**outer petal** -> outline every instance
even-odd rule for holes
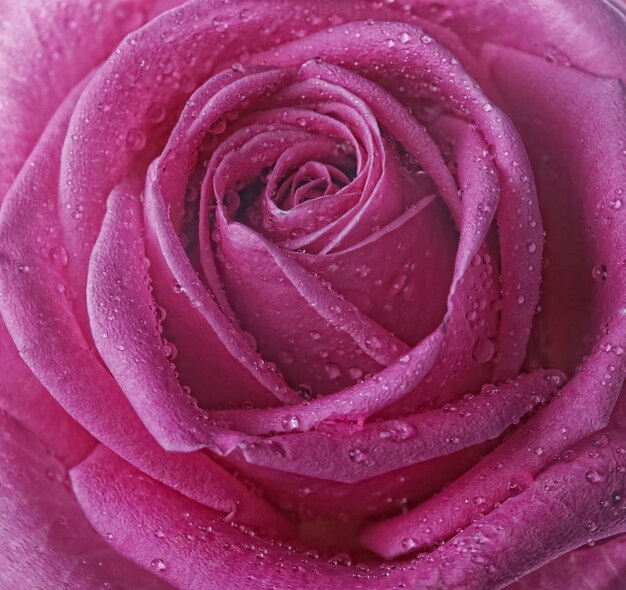
[[[588,366],[570,381],[548,407],[544,408],[506,440],[476,466],[450,484],[445,490],[405,514],[374,525],[365,532],[368,547],[376,551],[383,551],[387,557],[404,553],[411,549],[430,546],[453,535],[455,531],[469,525],[477,513],[486,513],[508,497],[528,487],[536,475],[545,467],[546,463],[582,438],[606,426],[623,384],[626,370],[620,355],[599,346],[589,360]],[[626,334],[613,331],[607,337],[607,341],[616,342],[618,353],[626,344]],[[402,540],[410,536],[413,540],[412,548],[402,544]]]
[[[542,340],[534,344],[537,362],[548,363],[569,371],[588,353],[598,328],[617,306],[623,307],[626,279],[623,264],[626,253],[623,237],[626,229],[626,163],[623,140],[626,135],[626,95],[620,80],[594,76],[571,67],[554,64],[512,49],[488,45],[483,51],[485,62],[490,64],[491,75],[504,100],[504,107],[516,123],[529,152],[539,191],[542,217],[546,231],[546,254],[548,265],[543,274],[543,313],[538,317],[537,328]]]
[[[484,0],[445,0],[434,5],[413,0],[411,4],[414,12],[455,32],[465,45],[478,53],[480,45],[485,42],[493,42],[530,53],[553,63],[571,64],[583,70],[600,75],[625,77],[626,71],[623,56],[626,51],[626,20],[618,12],[624,9],[622,0],[593,1],[581,0],[522,0],[517,2]]]
[[[24,425],[32,432],[47,446],[49,451],[58,457],[65,465],[72,466],[81,460],[93,449],[95,442],[91,435],[68,415],[65,411],[33,375],[28,367],[20,357],[4,324],[0,317],[0,408]]]
[[[111,544],[124,555],[182,590],[238,590],[247,586],[261,590],[316,587],[324,590],[332,588],[358,588],[350,583],[356,578],[347,568],[319,562],[285,545],[255,537],[254,533],[232,527],[220,521],[216,513],[187,500],[174,491],[146,478],[101,446],[91,457],[72,471],[72,484],[81,505],[92,524],[100,534],[112,533]]]
[[[152,5],[152,0],[129,0],[102,3],[95,0],[71,0],[67,2],[43,2],[39,0],[3,0],[0,4],[0,143],[0,159],[2,166],[0,177],[0,202],[54,112],[73,87],[110,53],[126,34],[143,23],[146,17],[144,12]]]
[[[67,590],[94,590],[102,588],[134,588],[138,590],[172,590],[171,586],[139,568],[112,550],[90,526],[68,485],[66,471],[63,465],[47,453],[45,447],[23,428],[5,415],[0,415],[0,459],[2,466],[0,481],[0,586],[7,589],[60,588]]]
[[[626,576],[626,535],[621,535],[614,538],[589,547],[584,547],[568,553],[557,559],[550,562],[536,571],[523,577],[520,581],[507,586],[505,590],[568,590],[572,588],[579,590],[622,590]]]

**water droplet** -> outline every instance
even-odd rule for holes
[[[229,25],[225,18],[222,16],[218,16],[214,17],[212,22],[214,29],[218,32],[223,32],[227,30]]]
[[[216,120],[210,127],[209,129],[210,133],[217,135],[219,135],[225,132],[227,125],[226,121],[224,119],[220,118],[220,119]]]
[[[609,442],[608,437],[604,434],[599,434],[598,436],[594,438],[593,442],[594,446],[602,448],[607,446]]]
[[[562,460],[567,463],[571,462],[575,460],[577,456],[576,452],[574,450],[568,449],[563,452],[561,456]]]
[[[154,531],[154,536],[157,538],[161,539],[165,538],[165,534],[162,529],[159,528]]]
[[[148,109],[146,115],[149,120],[154,123],[158,123],[164,120],[166,116],[166,111],[164,107],[157,103],[153,103]]]
[[[313,341],[318,341],[321,339],[321,335],[320,333],[315,331],[308,332],[310,337]]]
[[[112,540],[114,537],[113,533],[109,532],[107,532],[106,535],[105,535],[108,540]]]
[[[593,521],[589,521],[586,526],[587,531],[591,532],[595,532],[598,528],[598,527],[597,523]]]
[[[363,377],[364,373],[362,369],[358,367],[353,367],[348,370],[351,379],[355,380],[359,380]]]
[[[517,296],[517,303],[521,305],[522,304],[525,302],[525,297],[521,294]]]
[[[404,44],[408,43],[411,39],[410,33],[404,32],[399,35],[399,39],[402,44]]]
[[[155,558],[150,563],[151,567],[157,571],[162,571],[166,569],[166,565],[164,561],[163,560],[159,558]]]
[[[249,332],[245,331],[242,330],[241,333],[244,339],[252,349],[256,351],[257,349],[257,342],[255,336]]]
[[[351,449],[348,454],[351,461],[355,463],[361,463],[365,461],[366,460],[366,456],[365,452],[360,449],[356,448],[355,449]]]
[[[329,563],[336,565],[342,565],[348,567],[352,566],[352,560],[349,554],[345,553],[339,553],[334,556],[328,559]]]
[[[381,347],[381,343],[379,339],[375,336],[368,336],[365,340],[365,345],[370,348],[376,350],[380,348]]]
[[[50,260],[52,264],[58,267],[65,267],[68,262],[68,254],[66,250],[63,246],[56,246],[50,249],[49,256]]]
[[[231,216],[234,216],[239,208],[241,202],[240,197],[238,191],[230,190],[225,193],[224,197],[223,202],[228,214]]]
[[[424,34],[420,36],[420,41],[425,44],[430,44],[432,41],[432,37],[426,34]]]
[[[297,118],[296,119],[296,124],[300,127],[305,127],[307,124],[307,122],[305,118],[303,117],[299,117]]]
[[[476,362],[483,363],[491,361],[494,355],[495,351],[495,346],[492,340],[485,338],[480,337],[475,343],[472,352],[472,356]]]
[[[29,272],[30,269],[28,265],[19,265],[18,267],[18,271],[21,273],[25,273]]]
[[[561,375],[557,374],[552,374],[554,375],[547,375],[545,378],[546,382],[547,382],[552,385],[557,387],[561,386],[563,382],[563,378]]]
[[[594,470],[590,470],[585,473],[585,479],[590,483],[594,483],[592,484],[603,482],[604,478],[601,474]]]
[[[328,363],[330,364],[325,365],[324,370],[328,378],[332,380],[338,379],[341,375],[341,371],[340,367],[332,363]]]
[[[567,67],[571,65],[571,60],[562,50],[557,47],[553,46],[549,46],[546,51],[545,56],[546,60],[550,63],[554,63],[562,65]]]
[[[146,143],[146,136],[144,132],[138,129],[133,128],[128,131],[126,139],[126,142],[129,148],[134,151],[140,151],[145,147]]]
[[[537,249],[537,245],[533,242],[531,242],[527,244],[527,249],[529,253],[532,253],[536,251]]]
[[[390,289],[390,296],[394,296],[400,293],[404,288],[406,284],[407,280],[407,275],[399,275],[393,282]]]
[[[493,108],[491,104],[489,103],[484,103],[482,107],[485,112],[490,112],[492,109]]]
[[[623,205],[623,201],[618,198],[614,199],[610,201],[610,206],[612,209],[617,210],[621,209]]]
[[[355,273],[358,278],[365,278],[370,274],[371,270],[367,265],[361,264],[362,265],[357,265],[355,269]]]
[[[384,425],[384,429],[379,432],[379,438],[396,442],[401,442],[410,439],[416,434],[416,430],[414,426],[408,423],[400,421],[393,421]]]
[[[165,355],[169,360],[173,360],[176,358],[177,354],[177,348],[173,343],[166,341],[164,341],[163,348]]]
[[[312,389],[309,385],[305,384],[298,384],[295,389],[299,396],[306,400],[311,400],[313,396],[312,393]]]
[[[411,550],[417,547],[417,543],[415,539],[410,537],[406,538],[401,541],[402,548],[406,550]]]
[[[408,355],[402,355],[398,360],[399,363],[402,364],[407,364],[410,360],[410,356]]]
[[[300,422],[299,418],[296,416],[290,416],[285,418],[280,422],[285,430],[295,430],[299,428]]]
[[[600,264],[593,267],[592,272],[592,277],[595,281],[602,282],[606,280],[608,276],[608,270],[605,264]]]

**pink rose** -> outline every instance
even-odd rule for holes
[[[621,393],[626,375],[626,105],[624,97],[626,21],[620,0],[446,0],[439,2],[395,0],[190,0],[27,0],[1,5],[0,115],[0,271],[1,453],[0,587],[74,589],[499,589],[619,588],[626,564],[626,403]]]

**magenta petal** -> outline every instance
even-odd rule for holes
[[[3,115],[0,121],[0,159],[2,166],[0,177],[0,202],[53,114],[70,90],[107,56],[127,33],[143,24],[150,0],[128,0],[121,7],[112,2],[104,3],[95,0],[72,0],[68,2],[47,2],[39,0],[21,0],[17,2],[3,2],[0,8],[0,18],[4,24],[0,49],[0,99]]]
[[[419,541],[416,546],[428,546],[448,538],[457,530],[470,524],[477,511],[490,512],[496,504],[505,500],[511,492],[516,493],[529,485],[550,459],[567,451],[567,447],[593,432],[606,427],[621,389],[626,369],[620,358],[626,345],[624,333],[618,333],[619,325],[607,334],[607,341],[614,345],[600,344],[587,362],[585,369],[574,376],[557,397],[474,467],[450,484],[443,493],[434,496],[407,513],[375,525],[368,537],[373,549],[395,555],[406,553],[408,547],[403,547],[401,542],[411,530]],[[468,495],[480,499],[479,506],[467,502]]]
[[[479,394],[446,407],[397,419],[370,423],[357,430],[341,424],[316,431],[273,436],[267,443],[241,445],[241,450],[247,462],[287,472],[348,483],[359,481],[409,465],[450,454],[459,450],[497,437],[512,424],[517,422],[538,404],[546,401],[562,381],[559,373],[540,371],[499,387],[487,386]]]
[[[456,237],[450,218],[444,210],[439,199],[425,198],[385,227],[349,249],[321,256],[297,252],[294,257],[302,266],[317,273],[337,291],[369,317],[409,345],[414,345],[438,325],[445,313],[445,303],[452,275]],[[386,265],[390,252],[394,252],[394,265]]]
[[[224,299],[224,294],[212,296],[198,278],[175,232],[165,204],[156,184],[149,180],[145,200],[146,248],[152,269],[151,276],[157,301],[176,322],[164,324],[170,331],[173,342],[180,344],[182,377],[189,376],[188,386],[193,386],[194,397],[205,407],[215,407],[252,402],[258,407],[272,406],[281,401],[288,404],[300,402],[300,398],[259,356],[241,331],[233,329],[236,320],[226,301],[221,308],[218,302]],[[207,360],[204,353],[212,351],[212,358]],[[186,336],[194,340],[185,342]],[[219,377],[213,372],[222,372]],[[200,368],[193,365],[200,362]]]
[[[173,490],[145,477],[101,446],[84,462],[71,471],[72,483],[82,508],[93,526],[101,534],[112,533],[110,543],[123,555],[182,590],[212,590],[219,588],[237,590],[253,584],[260,588],[270,585],[275,588],[306,588],[314,586],[323,590],[338,588],[352,588],[353,575],[349,569],[313,559],[305,554],[274,541],[247,535],[246,531],[222,522],[217,513],[190,501]]]
[[[0,587],[8,589],[21,589],[61,587],[67,590],[94,590],[106,587],[130,587],[143,590],[173,590],[170,585],[132,564],[110,547],[91,527],[72,493],[64,465],[54,458],[42,444],[14,420],[2,415],[0,419],[0,458],[3,467],[0,477],[0,503],[2,514],[0,521],[0,535],[2,549],[0,553]]]
[[[59,150],[72,102],[71,96],[51,121],[30,159],[35,165],[26,167],[5,200],[0,219],[0,284],[2,288],[2,313],[6,326],[28,367],[47,390],[68,413],[94,437],[147,473],[188,495],[233,517],[238,521],[272,529],[279,528],[290,529],[284,520],[245,486],[201,453],[186,455],[166,453],[149,434],[109,373],[95,356],[83,339],[65,294],[67,289],[60,264],[51,264],[50,256],[61,257],[62,245],[55,240],[50,243],[38,243],[37,236],[48,236],[50,227],[57,229],[52,235],[60,234],[55,218],[47,213],[56,207],[55,191],[58,181]],[[32,194],[32,186],[38,186],[42,189]],[[45,314],[33,310],[45,310]]]
[[[104,361],[143,422],[160,444],[168,450],[177,449],[193,450],[202,447],[198,440],[209,436],[210,427],[202,418],[201,410],[189,402],[191,398],[184,393],[167,356],[157,328],[157,320],[148,284],[147,261],[140,236],[141,222],[138,198],[130,185],[115,188],[109,199],[108,208],[99,238],[92,252],[87,285],[87,301],[96,345]],[[181,424],[188,424],[187,428],[181,428]]]
[[[626,456],[624,452],[626,441],[624,429],[608,429],[583,441],[574,448],[578,456],[573,462],[559,462],[549,467],[536,478],[524,492],[509,499],[496,509],[457,535],[434,554],[435,560],[432,582],[448,587],[469,589],[500,588],[551,560],[585,544],[626,532],[626,516],[623,503],[626,496]]]
[[[623,15],[618,12],[624,8],[622,0],[606,0],[599,2],[588,2],[584,0],[541,0],[530,2],[517,2],[509,1],[495,4],[490,0],[444,0],[436,4],[434,10],[429,10],[432,5],[412,0],[411,5],[415,12],[425,19],[439,21],[448,29],[458,35],[466,47],[478,47],[484,43],[496,43],[503,47],[514,48],[536,56],[545,61],[567,65],[603,76],[626,77],[625,65],[622,57],[626,51],[626,26]],[[460,56],[464,62],[465,56]]]
[[[626,576],[626,535],[620,535],[615,538],[570,552],[548,563],[539,569],[525,576],[519,581],[507,586],[505,590],[548,590],[576,588],[586,588],[590,590],[621,590]]]
[[[408,350],[407,346],[359,311],[356,307],[341,298],[283,252],[241,224],[233,223],[221,228],[220,252],[226,261],[221,272],[229,299],[243,327],[254,335],[264,357],[278,363],[292,385],[305,384],[316,394],[326,394],[356,382],[355,370],[361,375],[376,373]],[[336,355],[326,358],[319,353],[324,350],[335,351],[344,350],[342,357]],[[290,351],[290,362],[284,362],[284,351]]]
[[[353,532],[351,543],[358,552],[364,550],[358,535],[364,524],[364,519],[372,517],[378,520],[381,515],[419,503],[441,489],[443,485],[461,475],[497,444],[497,440],[490,440],[441,456],[350,483],[334,481],[342,477],[328,468],[330,480],[285,472],[276,457],[276,468],[266,467],[249,462],[244,456],[244,451],[234,452],[223,458],[231,468],[245,475],[246,479],[264,490],[264,497],[273,504],[298,515],[305,523],[305,527],[320,518],[335,521],[339,518],[358,523],[358,530]],[[338,424],[327,427],[322,431],[335,440],[335,452],[346,454],[352,462],[363,464],[362,473],[368,470],[368,448],[349,444],[351,437],[361,434],[360,428]],[[387,429],[379,431],[387,438],[378,438],[380,442],[401,442],[403,438],[412,436],[411,427],[400,420],[391,420],[386,423]],[[261,462],[272,454],[272,441],[257,440],[241,447],[253,460],[258,453]],[[303,470],[311,469],[315,459],[302,460]],[[342,542],[345,531],[339,529],[336,541]],[[325,451],[321,456],[326,461],[330,460]],[[343,437],[344,445],[336,441],[339,437]],[[288,467],[293,467],[293,462],[287,459]],[[319,473],[323,471],[320,460]]]
[[[56,456],[66,465],[71,467],[81,460],[93,449],[95,442],[92,436],[82,427],[72,419],[35,377],[21,358],[0,317],[0,367],[2,367],[2,376],[0,382],[0,408],[24,425]]]
[[[531,159],[540,196],[541,212],[546,230],[546,256],[549,263],[544,272],[542,314],[538,317],[537,327],[543,339],[535,354],[538,361],[571,371],[589,350],[593,336],[614,310],[622,308],[626,289],[626,278],[622,268],[626,253],[623,236],[626,229],[626,171],[621,138],[626,137],[626,94],[621,80],[597,77],[571,67],[563,67],[509,48],[486,46],[483,52],[509,113],[522,134]]]

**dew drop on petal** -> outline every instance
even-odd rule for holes
[[[594,483],[592,484],[603,482],[604,478],[601,474],[594,470],[590,470],[585,473],[585,479],[590,483]]]
[[[361,463],[365,461],[366,460],[366,456],[365,452],[360,449],[356,448],[355,449],[351,449],[348,454],[351,461],[355,463]]]
[[[332,380],[338,379],[341,375],[341,370],[338,365],[332,363],[328,363],[330,364],[325,365],[324,370],[328,378]]]
[[[608,276],[608,270],[605,264],[600,264],[593,267],[592,272],[592,278],[598,282],[602,282],[606,280]]]
[[[127,134],[126,141],[129,148],[134,151],[139,151],[145,147],[146,143],[146,136],[144,132],[138,129],[130,129]]]
[[[475,341],[472,351],[472,356],[476,362],[483,363],[489,362],[494,357],[495,351],[495,346],[492,340],[485,338],[480,338]]]
[[[295,430],[299,427],[300,423],[298,416],[290,416],[285,418],[280,422],[285,430]]]
[[[571,462],[575,460],[577,455],[575,451],[570,449],[568,449],[563,452],[561,456],[562,460],[567,463]]]
[[[150,563],[151,567],[157,571],[162,571],[166,569],[166,565],[164,561],[163,560],[159,558],[155,558]]]
[[[63,246],[56,246],[50,249],[49,256],[50,260],[52,264],[58,267],[65,267],[68,262],[68,254],[66,250]]]

